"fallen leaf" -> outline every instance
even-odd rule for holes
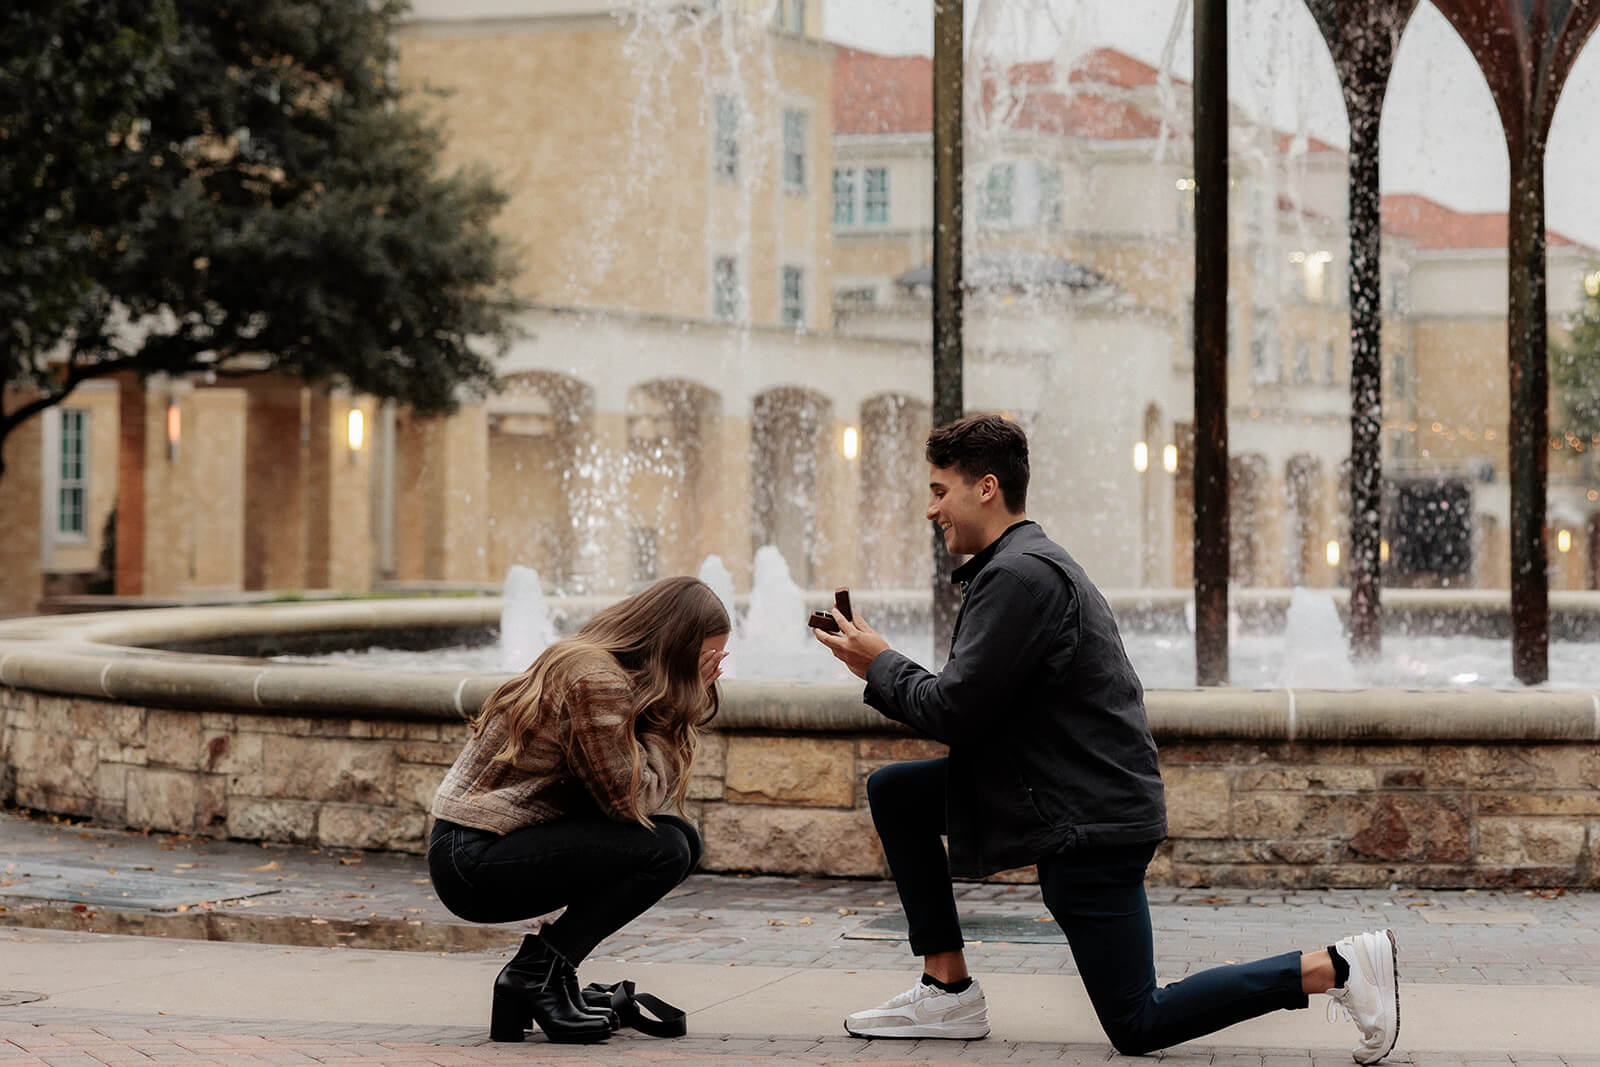
[[[314,918],[309,921],[314,925],[328,925],[328,920],[318,918]]]
[[[190,906],[187,904],[181,904],[177,906],[176,910],[181,913],[189,911]]]
[[[798,925],[807,926],[813,925],[813,920],[809,915],[797,921]]]
[[[339,863],[342,865],[354,865],[362,863],[362,857],[339,857]]]
[[[272,871],[280,869],[279,863],[274,860],[262,865],[245,869],[250,872],[257,872]]]
[[[857,914],[856,909],[841,907],[837,909],[839,915],[844,916]]]

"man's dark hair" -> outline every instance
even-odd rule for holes
[[[969,481],[976,481],[990,473],[996,477],[1004,504],[1010,513],[1019,514],[1024,511],[1029,477],[1028,443],[1025,433],[1016,423],[997,415],[971,415],[933,431],[926,443],[926,459],[934,467],[954,469]]]

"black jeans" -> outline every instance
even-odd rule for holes
[[[1131,1055],[1163,1049],[1277,1009],[1305,1008],[1309,1001],[1301,986],[1301,952],[1295,951],[1249,963],[1212,968],[1158,989],[1155,976],[1151,920],[1144,888],[1144,872],[1157,845],[1084,847],[1038,861],[1042,898],[1064,933],[1100,1023],[1118,1052]],[[868,793],[872,814],[907,916],[912,952],[923,955],[963,948],[946,853],[939,837],[945,832],[947,783],[945,758],[889,765],[869,776]]]
[[[680,884],[697,866],[701,853],[701,838],[689,823],[672,815],[654,815],[654,828],[611,820],[596,812],[593,816],[568,817],[501,835],[438,820],[431,834],[428,854],[429,876],[441,903],[455,915],[473,922],[496,923],[525,920],[566,907],[562,916],[542,928],[541,937],[561,956],[576,967],[606,937],[622,928]]]

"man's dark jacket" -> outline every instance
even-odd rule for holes
[[[961,877],[980,877],[1085,845],[1157,842],[1166,835],[1165,802],[1156,749],[1148,728],[1141,683],[1127,658],[1110,608],[1078,564],[1032,521],[1019,522],[952,574],[965,588],[948,662],[937,676],[891,649],[874,657],[867,674],[866,702],[881,713],[949,746],[947,831],[952,872]]]

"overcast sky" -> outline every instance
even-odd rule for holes
[[[1385,192],[1420,192],[1461,211],[1507,211],[1508,158],[1491,96],[1466,47],[1444,19],[1424,0],[1403,36],[1383,118],[1381,172]],[[1234,0],[1230,5],[1230,79],[1233,99],[1258,116],[1269,114],[1280,129],[1306,131],[1342,148],[1348,142],[1344,111],[1331,61],[1302,0]],[[968,43],[992,42],[992,49],[1029,58],[1070,57],[1106,45],[1158,66],[1170,36],[1174,76],[1189,79],[1192,73],[1192,5],[1184,0],[1002,0],[967,0]],[[1592,116],[1600,104],[1600,43],[1591,39],[1566,85],[1552,128],[1547,157],[1547,218],[1552,228],[1600,249],[1600,142]],[[933,0],[824,0],[824,32],[832,40],[870,50],[901,54],[931,52]]]

